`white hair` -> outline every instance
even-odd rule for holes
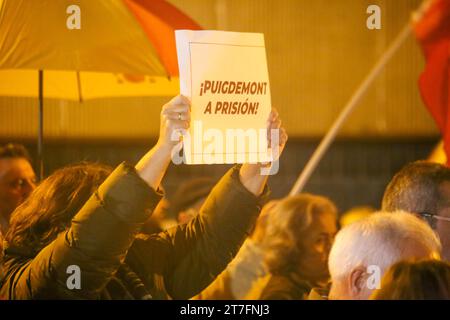
[[[383,273],[393,264],[405,258],[405,249],[419,245],[429,252],[431,256],[439,256],[441,251],[441,245],[438,237],[434,231],[423,221],[412,214],[402,211],[394,212],[378,212],[366,218],[348,225],[338,232],[329,257],[329,268],[331,276],[333,280],[346,276],[353,270],[358,267],[367,267],[373,265],[378,266]]]

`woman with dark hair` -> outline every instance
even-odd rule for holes
[[[88,199],[108,176],[112,172],[112,168],[106,165],[85,162],[79,164],[71,165],[58,170],[42,182],[30,198],[15,212],[10,221],[10,231],[7,235],[5,240],[11,245],[21,248],[35,254],[50,243],[59,233],[64,231],[70,223],[72,219]]]
[[[424,260],[422,261],[403,261],[393,265],[384,275],[379,289],[372,294],[371,299],[376,300],[450,300],[450,263],[437,260]]]
[[[161,115],[160,137],[155,147],[142,158],[135,167],[122,163],[110,174],[110,168],[101,165],[83,164],[67,167],[57,171],[40,184],[29,197],[13,214],[4,252],[4,276],[1,281],[0,296],[7,299],[186,299],[198,293],[212,281],[225,267],[236,253],[257,218],[265,194],[264,189],[268,176],[260,176],[260,164],[245,164],[231,169],[213,189],[199,215],[188,224],[153,235],[138,235],[141,227],[162,197],[159,186],[171,159],[171,152],[180,140],[173,138],[175,132],[189,127],[190,111],[189,101],[184,96],[177,96],[164,106]],[[271,113],[269,129],[280,128],[280,121],[276,113]],[[282,128],[279,145],[283,146],[287,138]]]

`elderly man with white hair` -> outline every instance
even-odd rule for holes
[[[391,213],[383,212],[378,212],[369,217],[349,225],[341,230],[337,235],[329,256],[329,267],[332,283],[329,299],[337,299],[360,300],[368,299],[374,289],[379,285],[378,281],[389,267],[402,260],[409,260],[433,258],[440,259],[441,247],[439,239],[432,229],[423,221],[410,213],[402,212]]]

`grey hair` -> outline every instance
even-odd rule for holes
[[[429,252],[431,256],[439,257],[441,252],[441,244],[435,232],[422,220],[410,213],[402,211],[395,212],[377,212],[367,218],[358,221],[345,227],[338,232],[331,250],[329,258],[329,269],[333,281],[348,275],[357,267],[368,267],[372,265],[378,266],[382,272],[398,261],[409,258],[405,254],[406,249],[410,246],[420,245]]]
[[[288,272],[295,268],[302,251],[300,246],[305,233],[312,223],[315,215],[326,213],[337,215],[337,210],[333,203],[325,197],[305,193],[298,195],[288,197],[277,203],[268,215],[266,223],[266,233],[262,243],[265,253],[265,262],[268,268],[271,273],[279,273]]]

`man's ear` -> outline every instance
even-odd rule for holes
[[[349,291],[352,295],[354,297],[358,297],[365,288],[366,286],[366,281],[367,275],[366,270],[363,266],[359,266],[352,270],[350,274],[349,281]]]

